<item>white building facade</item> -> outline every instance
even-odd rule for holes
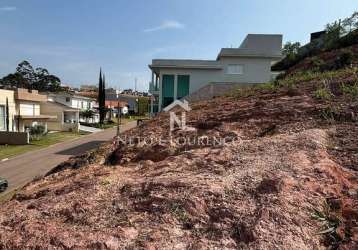
[[[215,60],[186,60],[164,59],[153,59],[152,64],[148,66],[152,72],[152,80],[148,91],[152,94],[151,109],[151,113],[159,112],[175,100],[185,97],[190,99],[190,96],[200,96],[202,98],[218,95],[220,95],[220,88],[227,90],[236,85],[254,84],[268,82],[274,78],[275,72],[271,72],[271,65],[282,58],[281,50],[282,48],[282,35],[249,34],[244,40],[239,48],[223,48],[220,52]]]

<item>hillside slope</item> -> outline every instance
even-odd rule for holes
[[[358,157],[358,68],[350,68],[331,72],[302,74],[273,83],[238,90],[229,96],[192,104],[192,111],[188,112],[187,123],[194,129],[173,131],[173,141],[167,142],[169,130],[169,115],[164,113],[140,127],[126,133],[127,137],[163,138],[163,141],[145,145],[112,144],[104,146],[94,160],[79,158],[61,166],[59,171],[28,185],[11,200],[0,207],[0,249],[29,248],[156,249],[233,249],[241,248],[258,249],[321,249],[330,248],[353,249],[358,247],[357,175]],[[185,145],[177,139],[186,138],[228,138],[223,145],[204,143]]]

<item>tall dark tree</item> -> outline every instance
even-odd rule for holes
[[[35,89],[41,91],[57,92],[57,91],[61,90],[61,83],[60,79],[56,76],[49,73],[47,69],[41,68],[36,68],[35,71],[28,61],[22,61],[17,67],[15,73],[6,76],[0,80],[1,85],[13,88],[20,88]]]
[[[9,132],[9,106],[8,99],[6,96],[6,101],[5,114],[5,118],[6,120],[5,119],[6,125],[6,131]]]
[[[16,73],[20,74],[24,80],[22,84],[22,86],[18,86],[24,88],[32,89],[33,85],[33,84],[36,80],[36,77],[35,72],[33,68],[29,62],[25,60],[24,62],[19,63],[16,69]]]
[[[98,89],[98,102],[99,106],[100,124],[103,124],[104,122],[105,117],[106,113],[105,102],[105,82],[104,75],[102,78],[102,72],[100,68],[99,82]]]

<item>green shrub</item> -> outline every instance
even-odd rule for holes
[[[352,97],[354,99],[358,99],[358,82],[352,85],[346,84],[342,84],[341,87],[342,91],[344,95]]]
[[[350,65],[352,63],[354,55],[353,54],[351,51],[345,51],[335,60],[334,65],[335,69],[338,69],[343,68]]]
[[[332,94],[328,88],[321,88],[317,89],[314,93],[314,97],[318,99],[324,100],[328,100],[331,99],[332,95]]]
[[[149,107],[149,99],[145,97],[138,97],[138,110],[137,114],[140,115],[146,115],[144,114],[148,113]]]
[[[30,140],[38,140],[46,133],[46,129],[45,126],[41,125],[36,125],[34,126],[33,126],[29,128]]]
[[[358,29],[355,29],[346,35],[339,38],[335,33],[336,32],[331,33],[325,38],[323,43],[320,43],[315,40],[308,44],[299,48],[298,52],[295,57],[291,57],[287,56],[280,61],[273,65],[271,68],[274,71],[279,71],[286,70],[295,65],[302,60],[310,56],[318,55],[320,53],[324,51],[331,51],[331,50],[343,48],[354,45],[358,43]],[[333,35],[333,37],[330,36]]]

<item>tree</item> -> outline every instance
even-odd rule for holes
[[[36,68],[35,75],[35,80],[33,83],[33,88],[42,91],[56,92],[60,90],[61,86],[60,87],[61,82],[59,78],[57,76],[49,74],[48,70],[43,68],[38,67],[40,68]]]
[[[354,29],[358,29],[358,11],[357,11],[353,13],[351,17],[353,20],[353,25]]]
[[[356,11],[349,17],[345,18],[342,22],[342,24],[344,28],[348,33],[357,28],[358,28],[358,12]]]
[[[7,86],[13,88],[28,88],[28,82],[23,77],[20,73],[12,73],[14,74],[10,74],[1,79],[1,83],[3,86]]]
[[[328,49],[332,47],[336,44],[339,39],[341,35],[345,33],[344,27],[341,24],[341,20],[337,21],[335,21],[326,25],[325,45],[325,48]]]
[[[15,73],[6,76],[0,80],[0,83],[5,86],[8,86],[12,88],[20,88],[35,89],[39,91],[43,91],[56,92],[61,90],[61,81],[57,76],[49,74],[48,70],[44,68],[37,67],[35,71],[28,61],[22,61],[17,67]]]
[[[35,81],[36,78],[34,69],[33,68],[29,62],[25,60],[24,62],[19,63],[16,69],[16,73],[20,74],[24,80],[23,83],[24,86],[22,86],[20,87],[32,89],[32,86]]]
[[[282,52],[283,50],[283,55],[286,56],[290,56],[299,54],[298,53],[298,51],[300,47],[300,43],[298,42],[286,42],[288,43],[284,44],[283,48]]]
[[[84,118],[85,118],[87,123],[88,123],[88,120],[94,117],[94,111],[90,109],[86,109],[88,110],[81,111],[80,115]]]
[[[6,96],[6,103],[5,112],[5,116],[6,122],[5,120],[6,126],[6,131],[9,132],[9,106],[8,99]]]
[[[100,68],[99,82],[98,89],[98,102],[99,106],[100,124],[103,124],[106,115],[105,98],[105,83],[104,74],[102,79],[102,72]]]

